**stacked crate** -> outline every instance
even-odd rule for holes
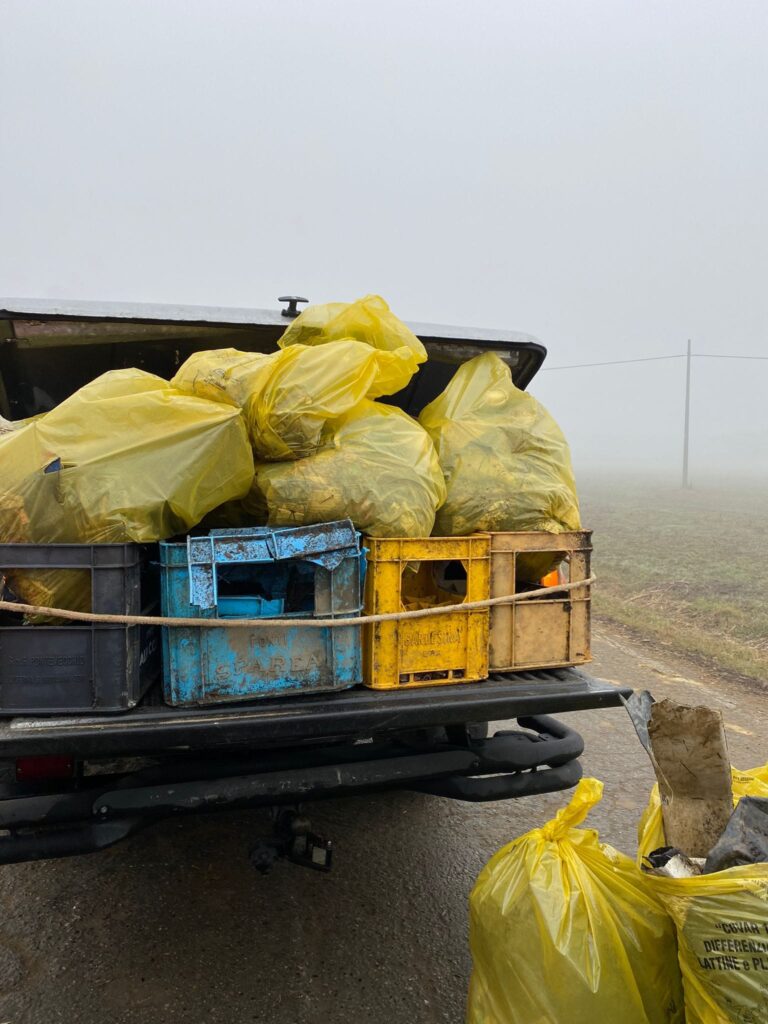
[[[5,612],[0,619],[0,714],[22,714],[116,712],[133,708],[160,674],[160,639],[157,625],[127,625],[104,622],[72,622],[47,618],[32,625],[20,615]],[[157,615],[157,586],[150,555],[155,549],[134,544],[0,544],[0,582],[6,573],[28,573],[50,579],[78,580],[84,594],[90,594],[90,611],[99,615]]]
[[[590,589],[588,585],[517,602],[476,609],[467,608],[427,617],[366,624],[363,633],[365,685],[374,689],[393,689],[476,682],[489,675],[577,665],[590,661]],[[557,535],[544,532],[514,532],[420,539],[367,539],[366,615],[394,613],[449,604],[464,604],[522,593],[541,587],[541,582],[524,582],[554,570],[560,584],[586,581],[590,575],[591,531],[577,531]],[[442,576],[434,570],[442,566]]]
[[[445,614],[369,624],[364,627],[364,683],[375,690],[474,682],[486,678],[488,670],[489,611],[488,607],[474,610],[459,610]],[[367,539],[366,614],[387,614],[444,604],[487,600],[490,590],[490,534],[465,537]],[[435,565],[458,568],[456,586],[451,589],[451,580],[444,578],[441,585],[430,570]]]
[[[312,627],[291,624],[293,619],[360,617],[362,557],[358,534],[349,520],[309,527],[278,529],[213,530],[208,536],[187,538],[184,542],[161,544],[161,593],[163,614],[174,618],[225,619],[270,618],[275,623],[265,628],[167,627],[163,630],[163,677],[165,701],[174,705],[200,705],[281,695],[340,690],[359,683],[362,679],[360,626]]]
[[[579,665],[590,661],[590,630],[591,590],[586,586],[558,592],[511,604],[493,606],[490,618],[490,650],[489,667],[491,672],[512,672]],[[521,561],[555,569],[562,583],[576,583],[590,578],[591,531],[576,531],[559,534],[536,532],[491,533],[491,597],[499,597],[522,592],[531,587],[519,583],[521,574],[517,566]]]

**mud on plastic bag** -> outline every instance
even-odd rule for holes
[[[430,536],[436,512],[446,493],[443,478],[432,443],[418,423],[399,409],[371,401],[364,401],[340,420],[323,448],[315,454],[299,461],[258,465],[253,489],[244,506],[251,521],[277,526],[307,525],[349,518],[357,529],[372,536]]]
[[[480,531],[547,531],[555,534],[580,529],[578,501],[568,445],[557,424],[537,400],[514,385],[509,367],[494,353],[486,353],[462,364],[442,394],[424,408],[418,419],[433,439],[446,480],[448,497],[437,515],[435,534],[462,535]],[[518,558],[518,573],[524,580],[539,581],[560,560],[558,555],[539,554]]]

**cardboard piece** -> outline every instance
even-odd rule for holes
[[[690,857],[706,857],[718,841],[729,821],[733,808],[730,765],[722,713],[706,707],[686,707],[666,699],[652,705],[648,729],[653,764],[658,779],[666,842]]]
[[[733,808],[730,764],[722,714],[707,707],[688,707],[667,699],[656,703],[649,691],[635,691],[624,703],[639,739],[649,756],[658,780],[666,842],[689,857],[706,858],[728,824]]]

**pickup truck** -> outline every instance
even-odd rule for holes
[[[279,855],[320,870],[330,868],[332,842],[313,833],[304,806],[316,799],[402,788],[467,801],[493,801],[573,787],[581,776],[582,737],[549,715],[568,711],[615,706],[629,691],[595,680],[578,668],[493,675],[482,682],[381,692],[359,689],[202,708],[166,707],[156,685],[133,709],[110,714],[9,715],[0,692],[0,863],[69,856],[102,849],[165,817],[245,807],[270,807],[275,833],[252,846],[251,861],[265,871]],[[297,306],[294,298],[280,311],[9,299],[0,302],[0,416],[14,421],[45,412],[88,381],[107,370],[135,366],[168,378],[193,351],[221,347],[271,352]],[[544,361],[547,350],[533,337],[515,332],[410,324],[430,356],[408,387],[392,400],[414,416],[444,388],[460,363],[490,349],[506,361],[519,388],[526,388]],[[517,728],[489,734],[488,723],[517,719]]]

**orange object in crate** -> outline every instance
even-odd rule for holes
[[[541,587],[553,587],[563,582],[559,568],[556,568],[543,577],[540,582]]]
[[[467,537],[431,538],[366,538],[367,555],[365,614],[391,613],[432,606],[487,600],[490,595],[490,561],[491,539],[487,533]],[[376,690],[470,682],[486,679],[488,672],[489,608],[418,618],[384,622],[363,626],[363,675],[365,685]]]

